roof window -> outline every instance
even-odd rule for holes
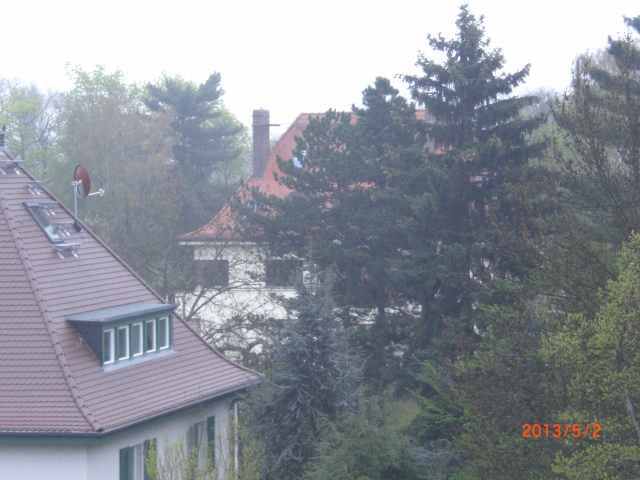
[[[27,209],[38,225],[43,231],[50,241],[55,244],[60,244],[64,242],[58,230],[52,224],[48,217],[48,210],[42,205],[38,203],[31,203],[25,202],[24,204]]]

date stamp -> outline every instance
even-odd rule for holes
[[[601,425],[597,423],[589,424],[582,424],[578,423],[562,425],[557,423],[553,424],[523,424],[522,438],[588,438],[601,439]]]

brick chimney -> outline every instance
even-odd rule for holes
[[[253,169],[252,178],[262,178],[264,174],[265,169],[270,153],[269,128],[269,110],[253,110]]]
[[[0,152],[3,152],[5,149],[5,139],[6,129],[6,125],[5,125],[0,132]]]

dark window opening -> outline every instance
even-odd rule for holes
[[[288,286],[294,286],[297,271],[302,268],[302,262],[299,260],[291,260],[267,260],[265,263],[266,286],[275,286],[279,287]]]
[[[225,287],[229,285],[229,260],[196,260],[196,276],[198,285],[204,288],[219,287]]]

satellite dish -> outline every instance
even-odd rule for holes
[[[74,179],[76,187],[77,193],[79,195],[82,197],[87,197],[90,192],[90,187],[91,187],[89,174],[86,168],[82,165],[78,165],[75,170],[74,175]]]
[[[91,186],[89,174],[86,168],[79,164],[74,171],[74,180],[72,183],[74,190],[74,219],[75,217],[74,227],[78,233],[81,231],[82,227],[77,217],[77,196],[86,197],[96,195],[103,196],[104,192],[103,188],[92,194],[90,192]]]

